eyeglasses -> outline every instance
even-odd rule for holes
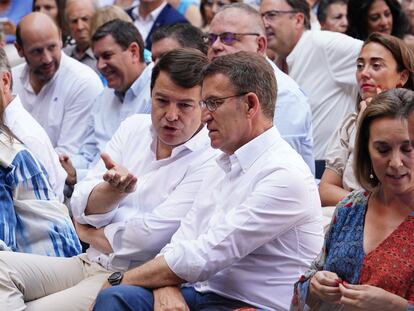
[[[249,93],[250,92],[246,92],[221,98],[214,98],[203,100],[202,99],[199,103],[201,107],[202,108],[206,108],[211,112],[213,112],[220,106],[224,103],[226,99],[243,96]]]
[[[260,36],[260,34],[256,33],[240,33],[225,32],[218,34],[210,33],[206,34],[203,38],[205,42],[206,43],[211,46],[212,45],[216,42],[217,38],[219,38],[221,42],[227,45],[230,45],[239,40],[241,36]]]
[[[279,17],[283,14],[289,14],[298,13],[298,11],[294,10],[270,10],[261,14],[262,18],[268,21],[273,21]]]

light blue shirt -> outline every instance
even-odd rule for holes
[[[311,111],[307,96],[303,92],[295,81],[290,77],[284,73],[269,59],[267,59],[274,70],[277,82],[278,89],[276,103],[276,108],[273,122],[284,139],[300,154],[311,170],[314,175],[315,172],[315,164],[313,152],[312,123],[312,118]]]
[[[126,92],[123,98],[112,89],[107,87],[104,90],[95,101],[92,114],[89,120],[89,132],[90,134],[85,142],[81,147],[80,152],[72,158],[72,162],[77,171],[77,181],[86,176],[87,169],[96,162],[107,143],[118,128],[122,121],[134,114],[149,114],[151,111],[151,103],[150,84],[153,65],[151,62],[144,70],[139,77]]]

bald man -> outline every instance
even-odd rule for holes
[[[25,63],[13,69],[14,85],[15,92],[20,95],[24,106],[43,127],[49,136],[53,146],[58,153],[64,153],[70,155],[77,153],[82,143],[87,137],[87,121],[94,99],[100,94],[103,89],[102,83],[96,73],[91,69],[61,52],[62,43],[59,29],[51,18],[43,13],[36,12],[25,16],[17,26],[15,46],[20,56],[25,58]]]
[[[69,26],[70,34],[74,41],[74,44],[69,45],[64,49],[65,53],[93,69],[97,74],[98,72],[96,66],[96,60],[90,47],[90,39],[92,35],[90,29],[92,17],[95,12],[96,8],[95,2],[92,0],[68,0],[66,3],[66,19]]]
[[[267,42],[265,30],[260,14],[255,9],[244,3],[234,3],[234,4],[223,7],[214,17],[210,25],[210,31],[207,35],[209,48],[208,49],[208,58],[211,60],[227,54],[232,54],[240,51],[253,52],[266,57]],[[281,135],[302,157],[313,173],[314,171],[313,141],[312,134],[311,113],[307,98],[294,80],[280,70],[274,63],[267,59],[273,69],[278,85],[276,108],[274,118],[274,123]]]

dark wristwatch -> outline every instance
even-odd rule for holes
[[[108,281],[111,286],[119,285],[121,282],[123,278],[123,272],[114,272],[108,277]]]

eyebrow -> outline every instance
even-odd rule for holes
[[[197,102],[197,101],[191,98],[186,98],[182,99],[174,99],[178,102],[191,102],[189,103]],[[169,96],[164,94],[160,92],[156,92],[152,95],[155,96],[157,96],[166,98],[170,98]]]

